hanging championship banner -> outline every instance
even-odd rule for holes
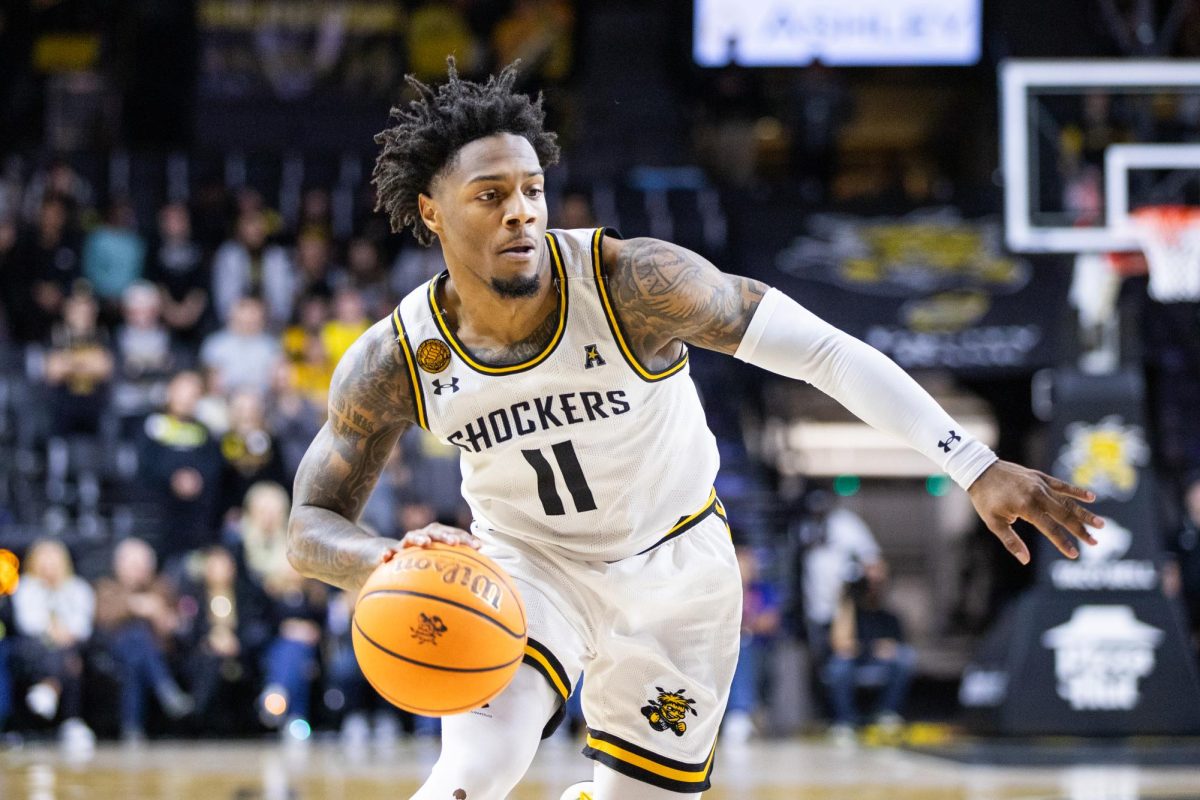
[[[965,220],[955,209],[939,209],[892,217],[866,217],[838,214],[816,214],[806,220],[806,233],[789,242],[776,256],[774,267],[786,276],[779,286],[826,320],[885,353],[905,369],[938,368],[979,373],[1030,371],[1060,362],[1064,358],[1066,321],[1062,312],[1071,275],[1053,265],[1035,265],[1002,249],[1002,228],[997,220]]]
[[[1143,425],[1141,379],[1130,373],[1094,377],[1063,369],[1054,375],[1051,473],[1094,492],[1097,498],[1090,508],[1105,520],[1105,527],[1093,531],[1097,546],[1081,546],[1079,559],[1066,559],[1042,536],[1036,547],[1037,583],[994,628],[963,676],[959,697],[976,731],[1026,735],[1050,734],[1081,735],[1178,734],[1200,732],[1200,684],[1178,603],[1162,594],[1160,573],[1161,545],[1154,504],[1150,453]]]

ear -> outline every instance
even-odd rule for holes
[[[435,200],[431,197],[421,192],[418,196],[418,206],[420,216],[426,227],[435,234],[441,235],[441,220],[440,211]]]

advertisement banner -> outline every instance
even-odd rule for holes
[[[1069,271],[1054,265],[1038,264],[1003,251],[1001,223],[994,219],[964,219],[953,209],[936,209],[894,217],[871,217],[837,214],[812,214],[805,222],[805,232],[790,241],[776,254],[774,268],[785,277],[777,285],[824,319],[881,350],[905,369],[943,369],[974,373],[1025,373],[1065,361],[1069,320],[1063,313],[1070,279]]]
[[[1108,735],[1191,733],[1200,731],[1200,685],[1178,602],[1165,596],[1160,585],[1161,539],[1157,526],[1150,458],[1141,410],[1142,380],[1131,372],[1096,377],[1062,369],[1054,375],[1051,474],[1093,491],[1098,498],[1091,508],[1106,521],[1103,528],[1093,530],[1097,546],[1082,546],[1079,559],[1066,559],[1042,536],[1036,545],[1037,585],[1019,599],[1008,618],[999,621],[965,673],[959,697],[976,731],[1026,735],[1047,734]]]

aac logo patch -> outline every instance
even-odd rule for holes
[[[606,362],[599,352],[596,344],[589,344],[584,347],[585,363],[585,368],[589,369],[605,365]]]
[[[451,355],[449,348],[442,340],[430,338],[419,344],[416,354],[417,363],[425,371],[433,374],[440,373],[448,367]]]
[[[693,706],[695,701],[684,696],[685,688],[670,692],[655,686],[658,696],[656,700],[647,700],[648,704],[639,710],[647,719],[649,724],[654,730],[663,731],[670,729],[677,737],[683,735],[687,727],[685,719],[687,712],[698,715]]]

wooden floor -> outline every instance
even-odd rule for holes
[[[404,742],[385,750],[368,747],[349,752],[333,741],[283,745],[266,742],[211,742],[152,744],[135,748],[101,744],[90,757],[69,758],[49,744],[0,751],[0,797],[4,800],[402,800],[415,790],[436,755],[436,743],[429,741]],[[838,748],[813,739],[753,744],[720,752],[713,788],[704,800],[1144,800],[1200,800],[1200,768],[1142,768],[1098,765],[1063,768],[1009,768],[967,766],[887,748]],[[554,740],[546,743],[526,778],[510,800],[557,800],[565,786],[590,776],[590,765],[573,742]]]

